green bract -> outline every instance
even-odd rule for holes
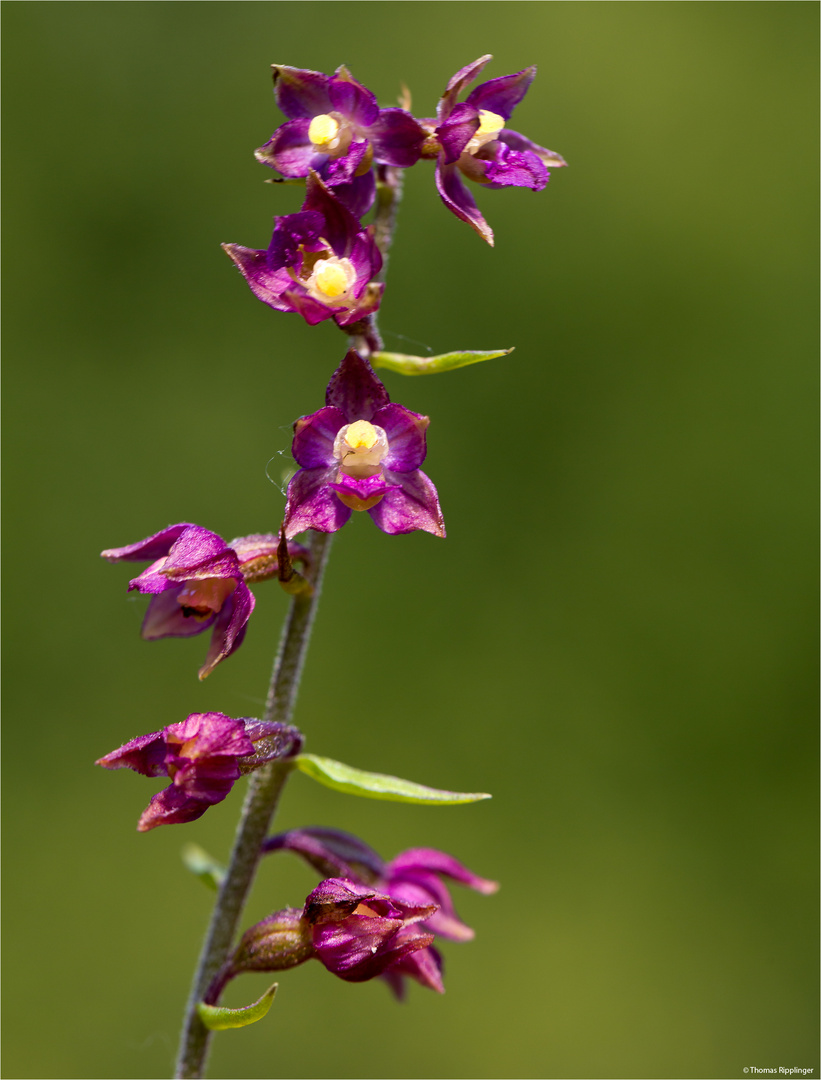
[[[297,768],[313,779],[332,789],[368,798],[409,803],[433,805],[456,805],[480,801],[492,797],[487,793],[463,793],[437,789],[392,776],[364,771],[331,759],[309,754],[301,754],[294,759]]]

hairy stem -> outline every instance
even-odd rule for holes
[[[194,978],[186,1011],[175,1077],[196,1078],[202,1077],[211,1034],[201,1021],[196,1008],[224,963],[235,936],[239,920],[257,868],[261,845],[267,833],[281,793],[292,766],[288,759],[271,762],[251,775],[226,877],[220,889]],[[311,535],[309,577],[313,586],[311,595],[294,597],[284,627],[272,674],[264,716],[265,721],[290,722],[319,597],[332,534],[315,532]]]

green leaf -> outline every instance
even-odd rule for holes
[[[218,890],[226,876],[226,868],[219,863],[202,848],[198,844],[188,843],[183,846],[181,854],[184,865],[210,888]]]
[[[508,355],[513,351],[513,347],[507,349],[487,351],[471,351],[453,352],[430,357],[422,357],[398,353],[378,352],[371,354],[370,360],[374,368],[384,368],[408,375],[420,375],[447,371],[484,361]]]
[[[441,805],[455,805],[469,803],[491,798],[488,793],[464,793],[440,790],[392,776],[363,771],[331,759],[310,754],[303,754],[294,758],[297,768],[313,779],[332,789],[369,798],[418,804]]]
[[[197,1002],[197,1010],[204,1025],[211,1030],[223,1030],[244,1027],[256,1022],[264,1017],[270,1008],[279,985],[274,982],[257,1001],[247,1006],[235,1009],[208,1005],[202,1002]]]

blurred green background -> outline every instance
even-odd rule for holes
[[[417,115],[430,115],[449,75],[487,50],[496,54],[486,78],[540,66],[513,126],[569,159],[545,190],[477,193],[498,240],[494,251],[440,205],[428,163],[410,171],[380,320],[388,349],[415,352],[516,345],[510,358],[425,380],[385,375],[394,398],[432,417],[426,469],[438,485],[450,536],[385,537],[361,514],[337,537],[297,714],[312,751],[443,787],[494,792],[490,803],[439,810],[360,801],[293,779],[278,824],[333,824],[360,834],[387,857],[412,845],[440,846],[503,886],[493,899],[458,890],[457,908],[478,933],[474,944],[446,946],[446,997],[415,987],[399,1007],[380,982],[348,986],[314,963],[287,974],[265,1022],[215,1039],[211,1077],[737,1077],[745,1067],[815,1067],[818,1076],[816,967],[815,472],[817,5],[804,3],[28,3],[4,4],[6,585],[5,1075],[19,1077],[160,1077],[170,1075],[179,1020],[213,896],[180,866],[180,845],[190,839],[223,858],[231,842],[241,791],[194,824],[137,835],[136,819],[156,787],[139,776],[94,769],[93,760],[134,736],[204,710],[259,715],[287,597],[263,583],[245,646],[200,685],[205,638],[144,644],[138,632],[145,601],[125,595],[129,568],[106,565],[97,553],[186,519],[230,536],[277,527],[284,503],[279,488],[293,419],[317,408],[346,341],[332,324],[314,328],[257,303],[218,247],[221,240],[265,247],[273,215],[298,209],[299,190],[271,188],[252,154],[282,120],[271,95],[271,62],[329,70],[343,62],[388,105],[407,82]],[[302,901],[316,878],[288,855],[263,866],[247,919]],[[268,982],[264,975],[235,982],[228,1003],[250,1002]]]

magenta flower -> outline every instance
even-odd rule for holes
[[[486,55],[457,72],[451,79],[437,107],[437,119],[424,122],[431,136],[428,145],[438,156],[436,171],[437,188],[444,203],[455,215],[472,226],[488,243],[493,244],[493,234],[458,173],[489,188],[517,186],[539,191],[545,187],[550,175],[545,165],[565,166],[566,162],[559,154],[542,147],[505,126],[514,109],[524,97],[536,73],[536,66],[479,84],[460,105],[456,101],[462,89],[474,80],[492,57]]]
[[[322,875],[328,875],[374,889],[396,902],[419,908],[430,907],[430,913],[419,922],[419,930],[457,941],[470,941],[475,933],[457,915],[447,888],[440,878],[444,876],[487,895],[497,891],[497,883],[477,876],[451,856],[434,849],[420,848],[403,852],[386,864],[376,852],[355,836],[330,828],[294,829],[270,838],[263,844],[263,851],[289,850],[298,854]],[[398,997],[404,994],[403,976],[409,976],[429,988],[442,992],[441,958],[437,950],[430,944],[393,960],[382,973]]]
[[[308,178],[306,199],[300,212],[277,218],[271,242],[266,251],[246,248],[236,244],[222,244],[223,248],[239,269],[256,297],[274,309],[285,312],[298,312],[310,326],[332,317],[343,328],[379,308],[384,286],[372,280],[382,267],[382,257],[374,240],[372,227],[363,230],[355,216],[338,201],[313,171]]]
[[[268,142],[255,151],[256,159],[287,177],[307,177],[311,170],[317,171],[340,200],[359,218],[364,215],[373,203],[375,190],[372,162],[401,167],[413,165],[419,158],[425,133],[418,122],[405,110],[398,108],[380,109],[373,93],[357,82],[343,65],[331,76],[309,70],[273,64],[274,90],[277,103],[289,120],[276,130]]]
[[[398,968],[411,958],[429,949],[433,934],[420,928],[423,920],[435,913],[435,904],[407,903],[353,881],[332,878],[321,882],[307,898],[303,910],[287,909],[276,912],[245,932],[235,952],[209,989],[206,1000],[215,1001],[225,984],[237,975],[249,971],[279,971],[316,957],[332,973],[349,982],[366,981]]]
[[[369,362],[351,349],[328,383],[325,407],[295,422],[292,453],[300,469],[289,483],[285,519],[286,536],[292,537],[308,528],[330,533],[339,529],[349,520],[352,510],[367,510],[379,528],[390,535],[422,530],[444,537],[445,531],[436,489],[419,467],[426,456],[426,430],[430,419],[391,402],[386,389],[374,373]]]
[[[138,831],[147,831],[160,825],[182,823],[197,819],[212,805],[223,800],[241,774],[253,770],[274,759],[298,754],[302,745],[302,736],[296,728],[277,723],[268,723],[246,718],[232,719],[220,713],[194,713],[183,722],[170,725],[157,732],[135,738],[96,762],[107,769],[129,768],[148,777],[167,776],[172,780],[170,786],[155,794],[139,820]]]
[[[141,629],[142,638],[149,640],[170,636],[193,636],[213,627],[210,647],[198,677],[203,680],[218,663],[237,649],[242,642],[255,601],[246,583],[272,577],[277,573],[276,556],[278,537],[266,534],[244,537],[227,544],[216,534],[196,525],[181,522],[134,544],[103,551],[102,556],[111,562],[152,560],[151,565],[129,583],[129,589],[152,595]],[[305,559],[305,549],[299,545],[289,544],[292,559]]]

